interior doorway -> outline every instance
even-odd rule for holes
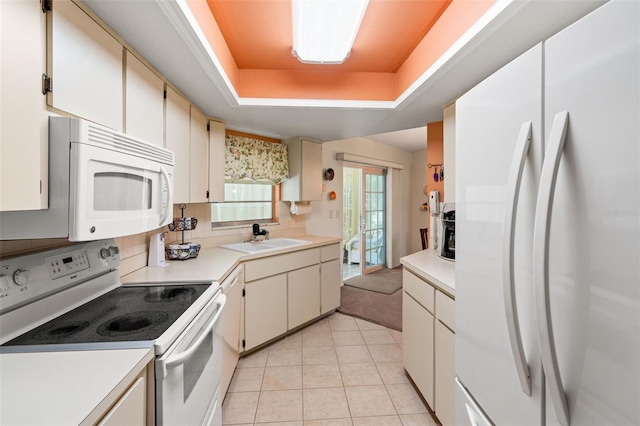
[[[386,264],[386,169],[354,165],[345,165],[343,169],[343,237],[345,252],[343,267],[343,279],[347,279],[358,275],[371,273],[383,268]]]

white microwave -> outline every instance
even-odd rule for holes
[[[51,116],[49,120],[49,208],[45,210],[0,212],[0,240],[51,238],[67,238],[71,241],[86,241],[130,235],[156,229],[167,224],[172,220],[174,155],[171,151],[116,131],[81,119]]]

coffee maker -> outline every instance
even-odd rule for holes
[[[448,260],[455,260],[455,206],[452,204],[445,204],[442,214],[442,241],[439,256]]]

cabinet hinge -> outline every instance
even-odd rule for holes
[[[167,90],[165,89],[163,93],[163,98],[166,99],[167,99]]]
[[[242,297],[245,297],[246,293],[245,289],[243,287],[242,292]]]
[[[52,84],[52,79],[45,74],[42,74],[42,94],[45,95],[49,92],[52,92],[52,88],[53,82]]]
[[[42,194],[42,180],[39,181],[40,189],[40,194]]]
[[[210,132],[210,125],[211,124],[207,123],[207,129],[206,127],[207,132]]]
[[[41,0],[41,4],[42,10],[43,13],[47,13],[47,12],[52,10],[53,8],[53,0]]]
[[[242,348],[245,348],[246,346],[246,342],[244,338],[242,341]]]
[[[208,199],[210,195],[209,191],[207,189],[206,194],[206,198]]]

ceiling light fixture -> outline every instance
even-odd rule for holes
[[[369,0],[292,0],[293,22],[293,54],[302,63],[341,64],[348,58],[354,42]]]

